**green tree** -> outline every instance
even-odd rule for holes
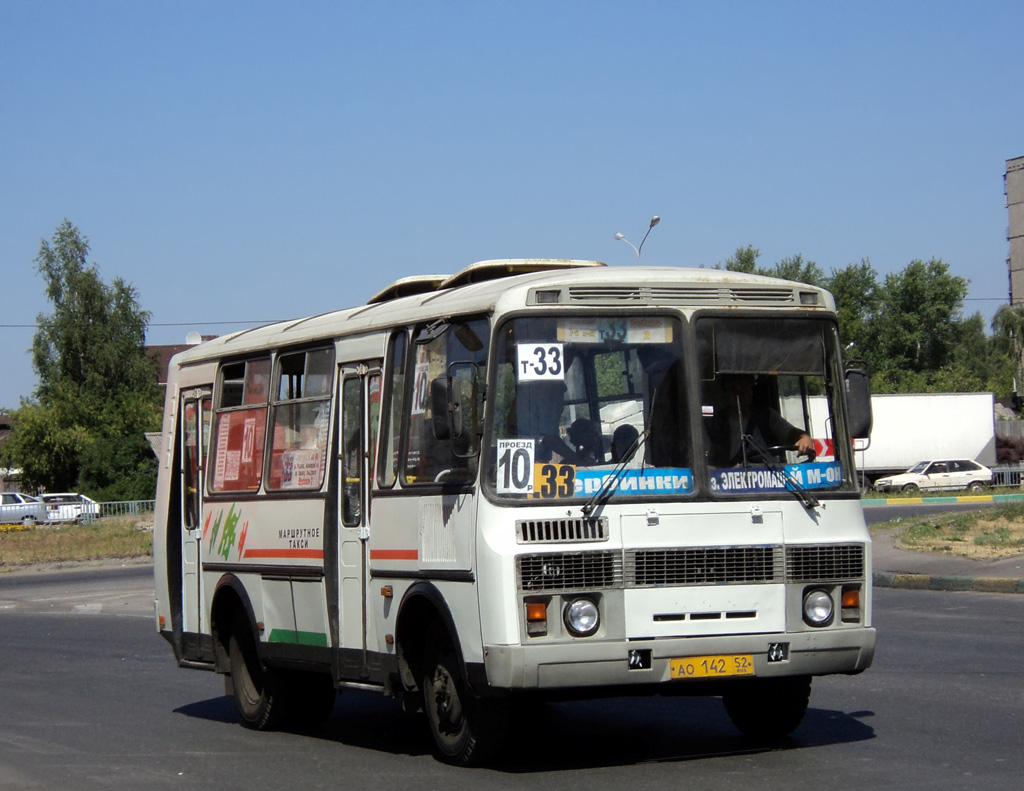
[[[875,393],[945,392],[993,391],[999,396],[1009,395],[1024,386],[1024,309],[1003,308],[993,320],[993,336],[986,335],[981,314],[963,318],[962,311],[968,280],[950,273],[948,264],[938,259],[912,261],[903,271],[888,275],[882,284],[868,259],[832,271],[827,277],[814,261],[805,261],[800,254],[780,260],[772,267],[757,266],[761,251],[751,245],[739,248],[723,265],[728,270],[781,278],[823,287],[834,295],[842,340],[853,348],[846,356],[864,359],[872,373],[872,386]]]
[[[781,260],[772,267],[759,267],[757,262],[761,254],[759,250],[751,245],[737,249],[733,255],[724,264],[725,270],[797,281],[820,286],[825,279],[824,273],[814,261],[805,261],[800,253]],[[723,268],[720,263],[716,268]]]
[[[95,265],[88,265],[89,244],[76,227],[65,219],[57,228],[51,240],[42,240],[35,262],[54,310],[49,315],[39,314],[32,349],[32,362],[39,379],[34,399],[26,400],[14,414],[15,430],[3,448],[3,462],[21,468],[27,486],[57,491],[76,488],[99,499],[150,497],[155,489],[156,462],[143,434],[160,428],[160,393],[155,362],[146,356],[144,344],[149,315],[139,307],[137,291],[119,277],[106,285]]]
[[[773,269],[765,270],[759,270],[757,274],[762,274],[783,279],[805,283],[816,286],[821,286],[826,280],[824,273],[814,261],[804,261],[803,256],[799,253],[793,256],[782,259],[776,263]]]
[[[1007,345],[996,335],[986,335],[984,319],[980,313],[976,313],[960,322],[960,337],[953,351],[952,369],[960,371],[959,378],[961,389],[971,391],[993,391],[998,397],[1008,395],[1013,392],[1015,371],[1014,359]]]
[[[733,271],[751,274],[758,273],[757,260],[761,254],[759,250],[748,244],[746,247],[738,248],[732,257],[725,262],[725,269],[729,271]]]
[[[868,328],[878,312],[882,297],[875,270],[868,259],[864,259],[858,264],[850,264],[842,269],[833,269],[828,277],[820,284],[834,295],[841,336],[845,344],[854,344],[849,356],[865,359],[872,357],[872,351],[868,343]]]
[[[1024,387],[1024,306],[1020,305],[1012,306],[1004,305],[996,312],[992,322],[993,335],[992,340],[995,351],[1003,361],[1003,369],[1004,389],[1000,392],[1004,395],[1019,395]]]
[[[1011,306],[1005,305],[998,310],[993,318],[993,336],[1002,353],[1008,358],[1012,371],[1011,375],[1014,379],[1014,390],[1024,387],[1024,305]]]
[[[961,311],[967,291],[967,280],[949,273],[949,264],[934,257],[929,261],[913,260],[901,272],[887,275],[878,315],[872,319],[869,335],[876,355],[877,375],[901,391],[900,381],[909,373],[918,374],[938,370],[952,361],[953,349],[961,336]]]

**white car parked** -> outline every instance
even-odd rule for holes
[[[98,504],[87,496],[75,493],[47,493],[39,496],[47,508],[47,523],[66,523],[71,522],[78,523],[91,521],[99,516],[100,508]]]
[[[28,527],[43,523],[46,519],[46,508],[38,498],[29,495],[13,492],[5,492],[0,495],[0,524],[15,524],[19,523]]]
[[[991,483],[993,475],[990,469],[974,461],[962,460],[936,460],[920,462],[902,474],[881,478],[875,482],[875,489],[881,492],[894,491],[914,492],[920,490],[926,491],[945,490],[961,490],[966,489],[973,492],[980,492]]]

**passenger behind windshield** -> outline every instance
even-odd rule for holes
[[[756,377],[751,374],[723,374],[718,378],[722,396],[722,405],[705,422],[708,441],[708,462],[713,467],[732,467],[746,462],[761,463],[762,459],[753,448],[762,450],[782,446],[795,447],[797,455],[812,456],[814,452],[814,441],[806,431],[791,424],[771,405],[766,380],[760,387]],[[743,435],[750,439],[744,447]]]

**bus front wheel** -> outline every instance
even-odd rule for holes
[[[230,684],[241,721],[244,726],[257,730],[273,730],[283,722],[284,708],[284,690],[279,677],[273,669],[263,667],[259,658],[253,633],[246,619],[238,617],[233,624],[229,644]]]
[[[737,682],[732,690],[723,695],[723,701],[728,715],[733,723],[744,735],[759,741],[777,741],[788,735],[800,725],[808,708],[811,686],[811,676],[764,678]]]
[[[460,766],[478,765],[490,757],[501,738],[499,731],[504,719],[498,709],[501,701],[493,700],[484,701],[468,688],[462,676],[458,655],[449,638],[445,636],[432,640],[422,667],[422,679],[421,688],[424,700],[424,709],[434,743],[436,757],[443,762]]]

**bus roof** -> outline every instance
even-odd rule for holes
[[[825,290],[798,282],[723,270],[670,267],[610,267],[601,262],[566,259],[505,259],[478,262],[453,275],[423,275],[401,278],[370,298],[366,305],[247,329],[202,343],[176,355],[175,362],[184,364],[262,349],[311,342],[321,338],[355,334],[441,317],[536,305],[627,307],[631,306],[805,308],[834,310],[834,301]]]
[[[400,278],[370,298],[366,304],[377,304],[407,296],[466,285],[521,274],[542,271],[587,267],[602,267],[607,265],[601,262],[567,259],[496,259],[474,263],[454,275],[418,275]]]
[[[397,280],[370,298],[366,304],[377,304],[408,296],[435,291],[450,275],[417,275],[403,278]]]

